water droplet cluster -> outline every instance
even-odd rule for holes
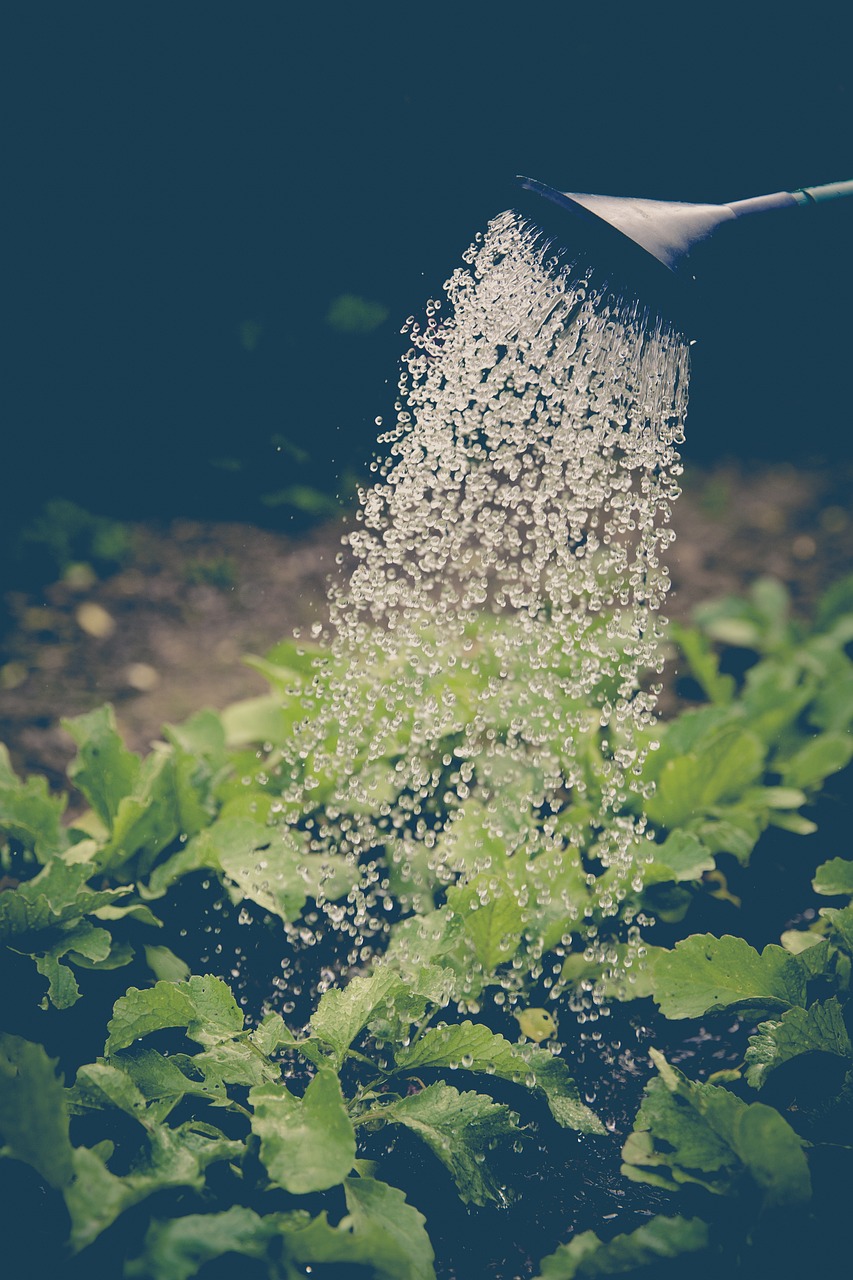
[[[670,507],[677,494],[687,386],[687,345],[677,331],[634,301],[612,295],[581,262],[557,261],[534,228],[509,211],[492,221],[445,285],[446,298],[429,300],[424,321],[407,320],[395,424],[380,437],[386,456],[374,463],[375,483],[361,493],[355,525],[346,536],[355,569],[330,584],[328,656],[318,659],[294,738],[288,812],[313,815],[308,827],[312,852],[344,855],[362,874],[333,923],[362,939],[379,927],[389,892],[408,908],[428,912],[459,879],[476,887],[475,907],[486,908],[519,859],[543,869],[533,887],[518,879],[528,921],[561,906],[595,952],[596,920],[617,916],[641,873],[647,845],[641,767],[653,733],[667,573]]]

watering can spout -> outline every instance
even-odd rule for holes
[[[690,275],[685,263],[694,247],[712,236],[721,225],[749,215],[789,207],[807,207],[832,199],[853,195],[853,179],[789,192],[783,191],[721,205],[688,203],[626,197],[617,197],[558,191],[534,179],[519,176],[518,181],[524,190],[540,196],[578,218],[611,228],[639,247],[673,273]]]

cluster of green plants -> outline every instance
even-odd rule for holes
[[[828,1151],[853,1151],[853,1056],[848,1005],[853,938],[853,861],[817,856],[806,901],[832,900],[758,951],[740,932],[740,879],[757,876],[768,831],[807,836],[824,782],[853,758],[853,582],[829,591],[809,628],[792,620],[784,588],[762,579],[748,598],[705,605],[691,627],[672,626],[669,643],[692,674],[698,701],[647,732],[660,744],[643,758],[644,809],[652,828],[637,846],[643,884],[616,884],[623,908],[611,910],[589,815],[617,740],[593,713],[580,752],[586,783],[556,818],[568,835],[563,853],[538,839],[544,816],[508,782],[501,793],[510,857],[478,800],[476,772],[444,858],[400,856],[394,832],[361,863],[311,842],[311,813],[321,812],[334,780],[312,777],[312,812],[292,812],[293,762],[283,749],[304,715],[307,682],[317,705],[318,652],[288,641],[252,664],[270,681],[271,693],[167,728],[145,759],[126,749],[108,706],[64,723],[78,747],[68,778],[87,807],[65,822],[66,797],[51,795],[44,778],[19,779],[0,753],[0,829],[3,833],[0,938],[16,981],[32,982],[38,1004],[0,1037],[0,1157],[30,1167],[46,1199],[41,1230],[67,1239],[67,1258],[84,1272],[184,1280],[237,1253],[264,1275],[289,1280],[337,1264],[388,1280],[432,1280],[436,1264],[425,1215],[384,1177],[380,1135],[403,1130],[420,1140],[464,1202],[476,1207],[512,1201],[512,1156],[532,1141],[531,1106],[545,1107],[557,1129],[611,1140],[571,1070],[573,1012],[588,998],[654,1003],[659,1021],[740,1019],[752,1030],[742,1062],[704,1080],[691,1079],[654,1048],[642,1102],[622,1148],[623,1175],[667,1194],[665,1210],[628,1234],[581,1232],[539,1262],[540,1280],[631,1273],[683,1256],[714,1269],[753,1258],[769,1222],[812,1220],[818,1209],[814,1188]],[[220,883],[224,899],[261,915],[289,947],[325,912],[342,920],[367,873],[387,917],[352,936],[354,977],[325,985],[306,1025],[291,1026],[277,1009],[245,1011],[225,975],[191,973],[179,946],[158,943],[166,903],[194,875]],[[478,676],[437,675],[482,707],[491,666],[484,652]],[[93,1049],[82,1013],[117,981],[120,985]],[[633,921],[657,920],[658,932],[625,945],[625,908]],[[752,657],[744,675],[725,673],[731,647]],[[507,998],[515,1015],[497,1032],[490,1012]],[[726,923],[718,932],[690,932],[695,918]],[[607,944],[606,958],[586,945],[591,926]],[[405,727],[389,747],[389,761],[407,748]],[[821,1089],[809,1087],[817,1063]]]

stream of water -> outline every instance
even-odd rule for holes
[[[385,451],[346,539],[355,568],[329,586],[331,668],[298,743],[311,775],[289,799],[304,806],[305,790],[333,778],[332,798],[316,822],[314,848],[343,850],[367,868],[361,888],[349,896],[348,925],[359,936],[368,933],[389,881],[370,852],[383,848],[396,895],[420,910],[437,887],[480,872],[481,901],[504,858],[550,856],[556,865],[574,861],[604,915],[617,915],[628,888],[642,872],[644,833],[640,770],[654,720],[667,575],[671,504],[677,496],[687,390],[687,344],[669,324],[598,286],[582,262],[557,261],[534,228],[507,211],[479,235],[422,321],[407,320],[395,422],[379,437]],[[605,737],[598,781],[591,789],[585,755],[591,731]],[[585,875],[591,857],[607,874]]]

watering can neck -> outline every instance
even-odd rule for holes
[[[606,224],[644,250],[671,272],[690,275],[681,267],[695,246],[708,238],[724,223],[746,216],[791,207],[810,207],[825,201],[853,195],[853,180],[841,181],[792,191],[782,191],[719,205],[664,201],[641,198],[617,197],[558,191],[534,179],[519,177],[518,181],[524,190],[542,197],[580,218]]]

